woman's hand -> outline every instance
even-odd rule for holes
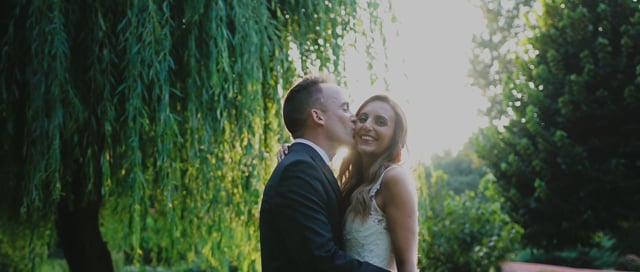
[[[288,149],[290,145],[291,144],[283,144],[282,143],[281,148],[277,154],[277,158],[278,162],[282,161],[282,160],[288,153]]]

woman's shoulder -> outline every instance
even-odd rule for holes
[[[397,182],[408,181],[413,182],[413,177],[411,173],[403,166],[401,165],[396,164],[389,166],[385,171],[383,176],[384,182],[390,181],[391,182]]]
[[[384,190],[389,191],[395,191],[399,190],[402,191],[411,190],[411,191],[415,190],[415,182],[412,174],[404,167],[400,165],[391,165],[384,173],[382,182]]]
[[[386,212],[388,207],[392,206],[395,207],[403,207],[402,210],[411,208],[407,207],[414,207],[417,202],[417,189],[413,175],[405,168],[401,166],[396,166],[388,169],[384,175],[380,190],[381,192],[381,202],[383,211]]]

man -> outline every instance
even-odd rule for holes
[[[355,119],[343,94],[343,90],[326,79],[319,77],[310,76],[304,78],[289,90],[284,100],[283,115],[285,126],[294,139],[294,143],[289,147],[287,156],[277,165],[266,185],[263,195],[260,213],[260,236],[262,260],[262,272],[308,271],[388,271],[371,264],[354,259],[341,250],[342,244],[342,230],[344,210],[340,190],[329,164],[339,147],[352,144]]]

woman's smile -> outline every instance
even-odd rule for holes
[[[363,154],[378,154],[384,151],[389,145],[393,134],[394,126],[394,112],[388,104],[378,101],[374,101],[364,106],[357,114],[356,119],[356,142],[358,150]]]

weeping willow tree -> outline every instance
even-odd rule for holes
[[[341,55],[352,34],[369,35],[359,28],[378,24],[378,1],[339,0],[335,1],[236,0],[232,1],[178,0],[168,1],[111,1],[11,0],[1,3],[0,122],[2,132],[0,150],[0,270],[36,270],[49,253],[59,247],[72,271],[112,271],[117,258],[123,264],[139,267],[150,265],[221,271],[232,270],[248,271],[259,270],[257,214],[261,189],[276,159],[271,153],[285,135],[280,119],[281,92],[298,77],[314,68],[331,72],[343,83],[344,64]],[[362,22],[363,17],[376,23]]]

